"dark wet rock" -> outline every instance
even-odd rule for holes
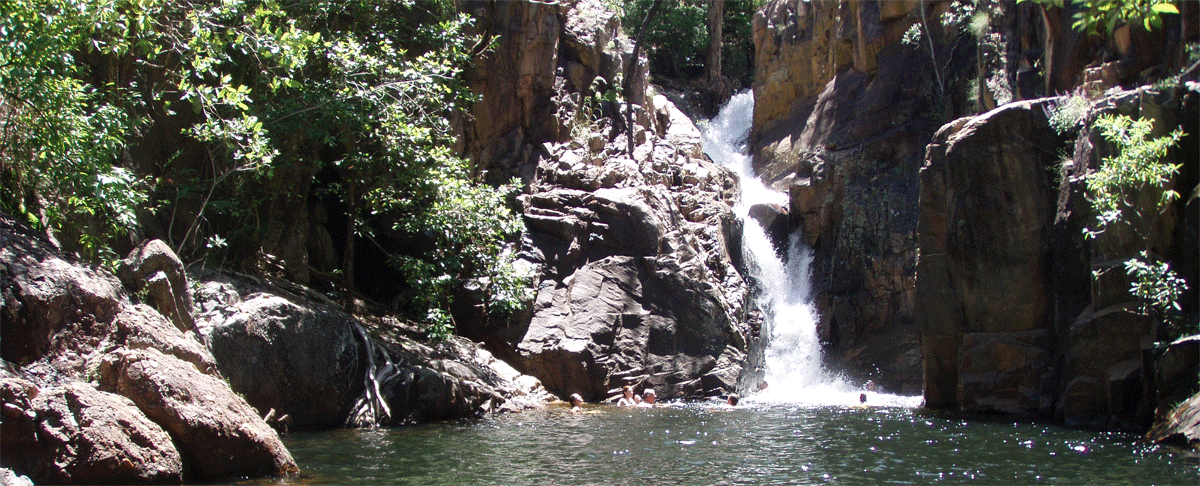
[[[220,369],[232,387],[263,415],[273,410],[279,415],[289,416],[295,428],[332,427],[343,425],[355,399],[362,393],[365,351],[354,331],[354,319],[344,312],[322,304],[299,301],[225,278],[209,274],[199,285],[197,300],[204,311],[198,318],[200,330]]]
[[[146,418],[132,401],[122,396],[97,390],[90,385],[78,382],[40,389],[32,383],[18,378],[3,378],[0,382],[0,397],[3,401],[0,447],[4,450],[3,465],[23,472],[39,483],[70,484],[114,483],[119,484],[177,484],[183,481],[182,460],[169,435],[160,426]]]

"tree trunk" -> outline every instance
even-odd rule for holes
[[[632,99],[632,82],[640,54],[641,44],[646,28],[657,12],[663,0],[655,0],[645,16],[635,36],[633,52],[625,72],[623,87],[623,94],[626,104],[626,127],[628,143],[628,154],[632,159],[635,145],[635,138],[632,108],[632,104],[628,101]]]
[[[708,0],[708,31],[710,38],[706,67],[706,82],[713,104],[714,109],[725,103],[730,96],[728,84],[722,74],[722,52],[723,32],[724,0]]]
[[[354,259],[357,203],[356,184],[356,178],[352,171],[347,171],[346,183],[347,195],[346,199],[347,211],[346,232],[344,252],[342,264],[343,277],[342,288],[342,304],[346,312],[353,313],[354,309],[354,297],[355,290],[354,277]]]

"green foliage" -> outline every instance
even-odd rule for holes
[[[1096,216],[1096,225],[1083,229],[1087,238],[1094,238],[1111,225],[1145,220],[1145,216],[1136,210],[1135,205],[1139,194],[1151,191],[1162,191],[1152,209],[1155,216],[1179,196],[1175,191],[1162,189],[1180,169],[1180,164],[1165,163],[1161,161],[1183,136],[1182,130],[1177,129],[1161,137],[1152,137],[1153,120],[1106,115],[1099,118],[1095,124],[1103,138],[1117,145],[1118,155],[1104,158],[1100,168],[1086,177],[1085,181]],[[1147,315],[1156,313],[1170,324],[1170,330],[1177,333],[1185,331],[1174,318],[1179,308],[1177,300],[1187,288],[1186,282],[1173,271],[1166,262],[1156,262],[1147,251],[1142,251],[1139,257],[1127,260],[1124,265],[1127,273],[1133,278],[1129,291],[1141,302],[1140,313]]]
[[[1077,93],[1061,97],[1049,103],[1045,109],[1050,126],[1060,135],[1067,135],[1077,131],[1083,124],[1091,108],[1091,101],[1081,93]]]
[[[665,0],[661,5],[654,21],[648,25],[643,41],[654,72],[682,80],[690,80],[700,76],[706,63],[710,40],[707,22],[708,2],[698,0]],[[754,13],[765,2],[740,0],[727,0],[724,4],[722,51],[722,74],[748,85],[753,73],[754,54],[752,24]],[[632,34],[641,23],[652,4],[653,0],[624,0],[623,8],[613,10],[619,11],[627,33]]]
[[[1092,34],[1100,33],[1102,27],[1109,35],[1118,27],[1126,24],[1141,27],[1148,31],[1162,27],[1162,16],[1166,14],[1179,14],[1178,9],[1173,2],[1167,2],[1160,0],[1072,0],[1072,4],[1080,9],[1075,14],[1072,26],[1075,30]],[[1018,4],[1027,1],[1063,8],[1065,0],[1017,0]]]
[[[66,247],[93,261],[113,262],[116,256],[106,247],[110,240],[135,228],[137,206],[146,200],[146,187],[127,169],[118,164],[127,136],[135,132],[142,120],[132,112],[141,102],[132,93],[114,102],[113,86],[88,84],[89,68],[75,60],[81,52],[102,56],[135,53],[144,49],[134,41],[144,20],[133,5],[114,6],[102,1],[67,3],[49,0],[13,0],[0,3],[0,208],[26,218],[32,224],[52,230]]]
[[[700,75],[705,62],[709,41],[706,11],[708,5],[704,2],[665,0],[661,5],[654,21],[646,27],[647,31],[642,36],[654,69],[675,78],[690,79]],[[647,14],[652,4],[652,0],[631,0],[625,5],[622,23],[631,33]]]
[[[497,188],[482,184],[452,149],[455,139],[451,119],[472,101],[461,75],[477,39],[466,34],[470,19],[456,14],[453,2],[333,0],[282,3],[275,0],[226,0],[219,2],[163,0],[11,0],[0,5],[0,123],[0,202],[3,208],[59,230],[74,229],[79,245],[99,256],[113,238],[136,228],[136,212],[152,191],[173,214],[187,207],[199,207],[186,220],[191,222],[176,249],[181,255],[206,254],[221,262],[237,246],[252,246],[261,233],[259,211],[279,195],[264,192],[281,174],[312,173],[328,165],[338,172],[337,188],[330,190],[348,209],[354,233],[371,240],[378,230],[431,237],[437,249],[428,252],[402,251],[391,259],[402,271],[413,302],[409,310],[420,317],[446,311],[455,288],[474,286],[489,296],[489,310],[510,311],[528,300],[527,280],[511,266],[515,258],[504,250],[506,239],[522,230],[520,218],[509,209],[513,186]],[[144,181],[119,163],[152,123],[169,118],[183,122],[183,133],[200,146],[201,168]],[[166,173],[174,157],[167,156],[159,169]],[[449,321],[432,319],[435,328]]]
[[[1130,286],[1129,292],[1141,301],[1140,312],[1144,315],[1159,315],[1167,320],[1172,335],[1179,336],[1200,332],[1200,328],[1194,321],[1189,328],[1177,315],[1182,309],[1178,301],[1188,287],[1185,280],[1181,278],[1170,268],[1167,262],[1154,263],[1146,251],[1142,251],[1139,258],[1131,259],[1125,262],[1126,271],[1134,279]]]
[[[1129,200],[1148,188],[1162,188],[1179,169],[1181,165],[1160,162],[1170,149],[1177,144],[1183,133],[1178,129],[1162,137],[1152,138],[1153,122],[1148,119],[1133,119],[1123,116],[1101,116],[1095,124],[1103,138],[1117,145],[1118,155],[1103,159],[1100,168],[1086,177],[1086,186],[1090,193],[1093,208],[1096,213],[1096,226],[1085,228],[1085,234],[1092,239],[1108,226],[1130,217],[1140,217]],[[1179,196],[1174,190],[1163,190],[1155,208],[1156,213]]]

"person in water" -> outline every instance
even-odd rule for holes
[[[738,404],[739,400],[739,396],[735,393],[731,393],[728,397],[727,402],[728,405],[732,407],[736,407]]]
[[[656,394],[653,388],[645,390],[642,403],[637,404],[640,407],[654,407],[656,400]]]
[[[865,404],[867,400],[867,396],[866,393],[860,393],[859,399],[860,403]]]
[[[636,406],[638,403],[638,401],[634,394],[632,386],[627,385],[622,387],[622,392],[623,396],[618,400],[617,405],[620,406]]]
[[[577,393],[570,395],[569,400],[572,406],[572,412],[577,413],[582,411],[582,405],[584,402],[581,396]]]

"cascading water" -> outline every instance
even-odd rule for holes
[[[752,398],[767,402],[819,404],[844,404],[857,402],[860,391],[843,380],[825,371],[821,364],[821,351],[816,330],[816,316],[810,300],[809,269],[813,254],[797,232],[790,236],[786,259],[781,258],[761,224],[748,216],[750,208],[758,204],[788,205],[787,196],[768,188],[754,175],[746,148],[747,138],[753,115],[753,94],[747,91],[734,96],[721,111],[703,130],[704,149],[712,159],[739,174],[742,190],[741,198],[734,211],[743,221],[743,258],[752,277],[759,286],[758,305],[764,316],[764,333],[768,333],[766,355],[766,380],[770,388]],[[902,397],[886,396],[884,402],[896,404]]]

